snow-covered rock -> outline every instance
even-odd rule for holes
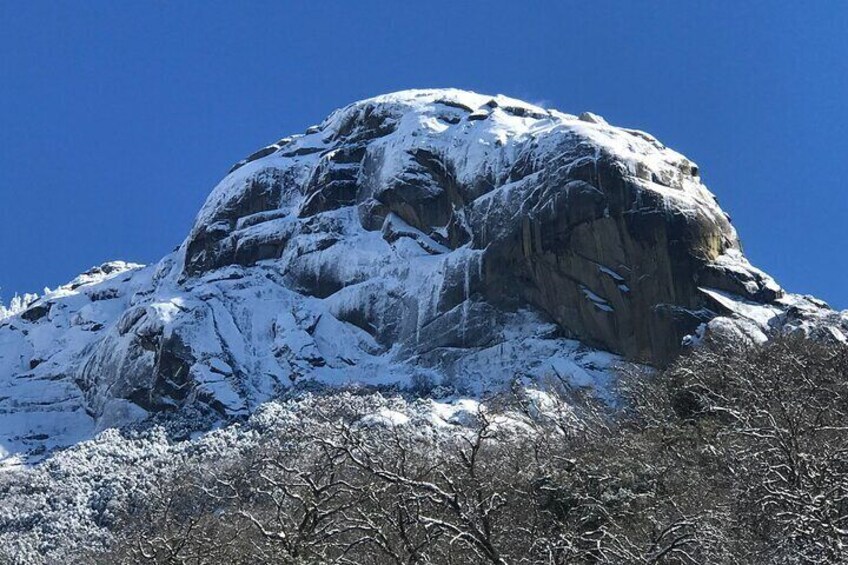
[[[308,380],[334,385],[445,387],[476,397],[515,379],[550,376],[606,393],[614,366],[623,359],[663,364],[711,330],[729,329],[757,337],[776,327],[814,332],[826,317],[828,335],[845,337],[846,318],[812,301],[785,294],[772,279],[746,262],[733,226],[701,181],[697,165],[644,132],[614,127],[595,114],[569,115],[509,98],[446,89],[405,91],[358,102],[334,112],[320,124],[266,147],[237,164],[211,193],[182,246],[153,266],[108,263],[41,297],[18,301],[12,310],[0,310],[0,457],[14,462],[165,411],[198,409],[221,419],[244,418],[294,384]]]

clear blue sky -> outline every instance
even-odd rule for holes
[[[267,143],[317,122],[335,108],[360,98],[405,88],[450,86],[515,96],[570,112],[595,111],[615,124],[647,130],[699,163],[704,179],[733,218],[751,260],[793,291],[815,294],[841,308],[848,307],[848,2],[691,2],[393,2],[16,2],[0,0],[0,298],[61,284],[89,266],[116,258],[152,263],[181,242],[206,195],[234,162]]]

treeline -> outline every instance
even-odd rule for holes
[[[783,337],[764,346],[691,352],[662,373],[624,375],[620,393],[624,405],[611,410],[562,387],[547,395],[520,391],[489,403],[466,428],[386,423],[326,396],[308,419],[292,419],[259,445],[217,460],[189,463],[150,493],[142,505],[124,510],[114,527],[115,541],[109,551],[79,556],[85,563],[274,564],[680,564],[847,563],[848,546],[848,348]]]

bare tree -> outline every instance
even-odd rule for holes
[[[844,347],[819,345],[797,339],[778,339],[765,345],[721,351],[702,349],[685,356],[667,370],[622,375],[619,407],[610,407],[559,380],[540,392],[517,388],[511,394],[485,402],[473,422],[446,428],[421,423],[375,424],[372,416],[382,400],[355,402],[327,397],[253,446],[224,458],[191,460],[160,485],[141,508],[128,510],[116,532],[116,543],[102,559],[110,563],[247,563],[405,565],[489,563],[494,564],[675,565],[761,563],[843,563],[848,536],[848,353]]]

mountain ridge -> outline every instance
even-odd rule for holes
[[[329,385],[447,387],[466,395],[480,395],[521,378],[535,379],[554,374],[577,386],[609,394],[615,366],[626,360],[664,365],[685,346],[715,339],[765,340],[770,333],[803,332],[825,339],[846,340],[848,318],[814,299],[789,294],[744,258],[736,231],[701,180],[697,165],[644,132],[611,126],[595,114],[570,115],[509,98],[448,89],[403,91],[352,103],[302,134],[286,137],[239,162],[211,193],[182,244],[154,266],[107,263],[0,319],[0,421],[5,429],[0,456],[24,458],[84,439],[105,428],[141,421],[158,412],[200,407],[223,419],[244,417],[294,384],[311,380]]]

